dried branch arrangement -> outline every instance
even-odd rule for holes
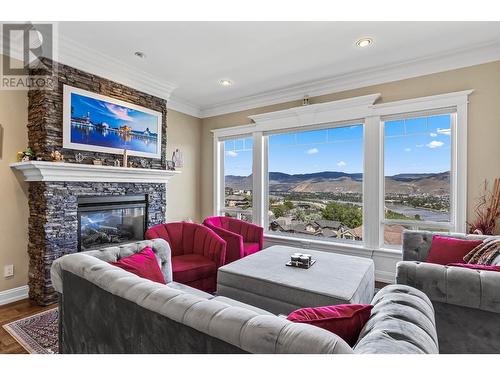
[[[494,181],[493,188],[490,192],[487,181],[484,182],[482,195],[479,197],[478,202],[475,208],[475,212],[476,218],[469,224],[470,228],[468,232],[476,234],[491,235],[495,234],[496,223],[500,216],[500,178],[496,178]]]

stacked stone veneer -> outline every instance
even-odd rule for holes
[[[39,304],[46,305],[57,301],[57,296],[53,289],[50,277],[50,268],[54,260],[65,254],[77,252],[78,238],[77,196],[93,196],[136,194],[146,194],[148,205],[147,225],[151,226],[165,221],[166,199],[166,184],[65,182],[31,182],[29,188],[29,241],[28,245],[29,261],[29,297]],[[45,160],[51,160],[50,153],[55,150],[61,151],[66,162],[75,162],[75,155],[80,151],[85,157],[84,163],[91,164],[94,158],[102,159],[105,165],[113,165],[114,160],[122,157],[118,155],[63,149],[63,85],[65,84],[112,97],[157,111],[162,113],[162,159],[154,159],[129,157],[129,160],[146,167],[156,169],[166,169],[166,101],[105,79],[67,66],[48,61],[46,71],[32,71],[32,75],[50,74],[57,78],[56,90],[34,90],[29,92],[28,125],[28,135],[29,145],[37,156]]]
[[[57,80],[56,89],[52,90],[30,90],[28,96],[29,100],[28,121],[28,143],[37,156],[49,161],[51,152],[55,150],[61,151],[68,162],[75,162],[75,155],[80,152],[85,158],[84,163],[92,164],[93,159],[101,159],[105,165],[114,165],[115,158],[122,159],[121,155],[91,152],[67,149],[63,149],[63,86],[67,85],[118,99],[154,110],[162,113],[162,159],[156,159],[142,158],[129,156],[129,160],[138,164],[143,160],[148,168],[165,169],[166,165],[166,122],[167,116],[166,101],[162,99],[114,82],[79,70],[68,66],[47,61],[47,69],[32,70],[31,75],[51,75]]]

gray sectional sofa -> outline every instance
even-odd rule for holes
[[[437,233],[421,231],[404,231],[403,236],[403,261],[397,264],[396,283],[412,286],[422,291],[429,297],[433,304],[436,312],[436,321],[441,353],[500,353],[500,272],[477,270],[425,263],[433,237]],[[458,238],[486,239],[482,236],[454,234],[447,235]],[[500,265],[500,256],[495,259],[494,264]]]
[[[372,300],[374,306],[370,319],[363,329],[356,345],[352,348],[338,336],[325,330],[306,324],[294,323],[265,311],[229,298],[211,295],[173,282],[170,264],[170,248],[164,240],[159,239],[64,256],[54,262],[51,270],[54,287],[60,294],[60,353],[315,353],[334,354],[363,353],[438,353],[438,345],[435,327],[433,306],[425,294],[411,287],[394,285],[383,288]],[[156,254],[167,285],[151,282],[107,263],[142,250],[146,246],[151,246]]]

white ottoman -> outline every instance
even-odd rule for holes
[[[374,265],[371,259],[307,250],[317,261],[310,269],[302,269],[284,266],[290,259],[290,255],[296,252],[306,252],[301,249],[283,246],[273,246],[219,268],[217,279],[217,294],[237,300],[266,310],[276,314],[287,314],[296,309],[304,307],[313,307],[340,304],[369,304],[374,294]]]

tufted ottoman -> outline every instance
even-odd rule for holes
[[[276,314],[287,314],[294,310],[299,308],[351,303],[358,304],[369,304],[374,294],[374,265],[371,259],[336,254],[318,251],[306,251],[317,261],[310,269],[302,269],[284,266],[290,259],[290,255],[304,250],[286,246],[273,246],[219,268],[217,280],[217,294],[238,300],[264,309]]]

